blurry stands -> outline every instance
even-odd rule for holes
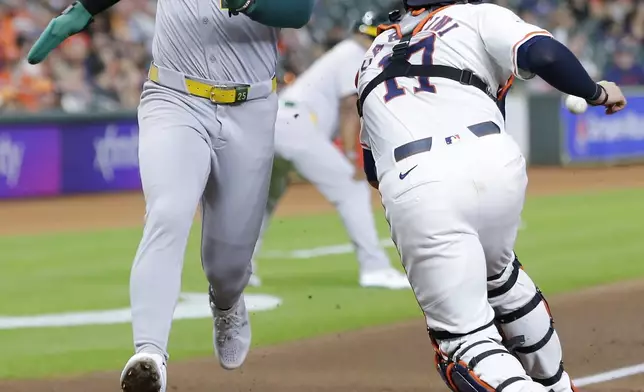
[[[155,0],[125,0],[108,13],[97,18],[88,31],[69,40],[42,65],[30,66],[24,60],[27,52],[38,35],[52,18],[68,5],[71,0],[0,0],[0,111],[39,111],[62,110],[68,112],[106,111],[137,108],[140,90],[151,58],[150,49],[154,28]],[[536,23],[548,29],[577,54],[593,77],[609,79],[624,85],[644,85],[644,1],[629,0],[498,0],[497,3],[511,7],[527,21]],[[306,29],[284,31],[280,47],[283,54],[282,67],[291,77],[301,72],[318,56],[346,36],[353,21],[358,19],[366,10],[393,7],[392,0],[318,0],[314,17]],[[534,92],[547,91],[551,88],[544,83],[538,81],[527,86]]]

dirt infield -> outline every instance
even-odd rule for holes
[[[417,322],[336,335],[252,351],[245,366],[237,372],[223,372],[213,358],[180,363],[169,363],[169,391],[201,392],[212,391],[304,392],[447,391],[446,387],[440,382],[434,368],[430,347],[420,313]],[[578,378],[644,362],[644,315],[640,301],[644,296],[644,282],[636,281],[557,297],[550,300],[559,333],[564,344],[566,367],[574,377]],[[0,222],[11,221],[11,227],[0,235],[55,230],[75,230],[99,226],[106,227],[140,226],[143,218],[143,203],[140,195],[136,194],[18,202],[0,203]],[[535,194],[571,192],[586,189],[606,189],[644,186],[644,166],[595,170],[565,170],[537,169],[531,171],[529,192]],[[76,378],[40,381],[0,382],[0,391],[25,392],[30,391],[98,392],[118,390],[118,375],[115,371]],[[283,215],[332,210],[310,187],[293,187],[278,212]],[[585,387],[582,391],[611,392],[644,391],[644,376],[640,375]]]

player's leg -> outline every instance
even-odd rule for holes
[[[167,347],[173,314],[180,292],[183,259],[189,233],[210,168],[211,157],[209,148],[200,132],[204,131],[191,112],[185,97],[168,89],[147,83],[139,110],[139,159],[141,180],[146,203],[145,228],[131,271],[130,290],[134,344],[138,356],[129,362],[124,375],[125,391],[138,390],[136,386],[149,381],[153,375],[139,373],[145,370],[141,363],[149,361],[164,369],[167,356]]]
[[[269,187],[269,194],[266,208],[262,222],[260,234],[255,246],[251,262],[252,266],[252,274],[248,283],[249,286],[257,287],[261,285],[261,280],[258,274],[256,261],[262,245],[263,236],[270,222],[272,216],[279,201],[287,189],[289,181],[288,176],[292,167],[291,163],[279,156],[276,149]],[[277,132],[276,137],[277,140]]]
[[[213,171],[205,191],[203,201],[202,264],[211,288],[211,304],[215,321],[215,346],[221,365],[227,369],[237,368],[243,363],[250,347],[250,329],[247,312],[242,295],[251,274],[251,259],[259,234],[266,207],[274,149],[274,127],[278,100],[272,95],[267,98],[250,101],[238,106],[218,106],[215,119],[221,128],[210,131],[216,139]]]
[[[361,281],[365,286],[393,288],[408,288],[409,284],[405,276],[391,267],[389,259],[380,244],[376,229],[371,200],[371,193],[367,182],[354,180],[354,167],[326,136],[317,131],[309,115],[292,110],[297,116],[291,115],[287,122],[281,117],[288,116],[283,110],[277,123],[276,134],[276,150],[294,165],[295,170],[314,185],[336,208],[355,248],[360,268]]]
[[[496,321],[504,337],[504,342],[518,357],[531,377],[554,392],[571,392],[571,379],[563,370],[561,344],[554,328],[551,315],[547,304],[541,293],[529,277],[522,269],[513,251],[518,229],[521,222],[520,216],[523,205],[527,180],[525,162],[516,148],[516,158],[505,162],[503,172],[497,172],[493,180],[499,183],[481,195],[482,209],[480,235],[488,267],[488,300],[496,312]],[[500,214],[494,210],[502,206],[506,213]],[[508,151],[513,148],[508,141]]]
[[[504,342],[518,356],[530,377],[555,392],[570,392],[573,388],[570,378],[563,368],[561,343],[555,330],[551,313],[545,298],[528,275],[524,271],[513,250],[515,240],[520,223],[521,205],[515,205],[516,211],[507,221],[498,220],[494,222],[487,220],[488,226],[482,239],[488,264],[488,300],[495,310],[497,323],[504,337]],[[517,174],[526,181],[525,168],[518,168]],[[514,190],[508,190],[508,193],[496,195],[496,203]],[[519,186],[516,191],[524,191],[525,187]],[[523,165],[523,161],[516,164]]]
[[[394,165],[396,170],[385,172],[380,188],[393,239],[397,246],[417,299],[426,317],[429,332],[435,347],[437,367],[444,380],[455,392],[503,391],[507,392],[530,391],[546,391],[540,385],[531,381],[520,363],[502,344],[502,339],[494,325],[494,312],[487,301],[486,266],[483,249],[478,237],[477,226],[479,219],[478,189],[469,173],[472,165],[465,165],[469,154],[454,154],[453,159],[428,159],[431,152],[408,158]],[[415,171],[403,181],[398,178],[398,172],[404,172],[417,165]],[[447,166],[450,170],[434,170]]]

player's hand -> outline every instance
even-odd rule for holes
[[[90,24],[93,19],[91,15],[80,2],[76,2],[70,6],[60,15],[52,20],[38,39],[29,52],[27,59],[30,64],[37,64],[41,62],[57,47],[67,38],[84,30]]]
[[[228,9],[231,15],[236,15],[240,13],[245,13],[250,11],[254,8],[255,0],[222,0],[222,7]]]
[[[602,87],[604,91],[597,101],[591,103],[591,105],[600,105],[605,106],[607,115],[611,115],[616,113],[624,109],[627,105],[627,101],[622,92],[620,88],[615,83],[607,81],[601,81],[597,83]]]

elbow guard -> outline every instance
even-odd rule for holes
[[[533,73],[538,74],[539,70],[552,65],[557,61],[557,52],[561,49],[557,46],[564,46],[550,37],[544,36],[536,36],[520,46],[517,56],[517,64],[520,69],[523,69]]]

